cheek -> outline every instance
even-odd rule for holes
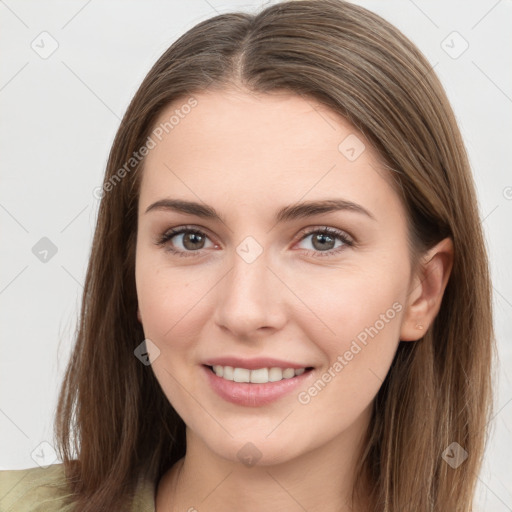
[[[144,331],[147,338],[154,339],[162,351],[171,347],[179,351],[182,345],[186,346],[187,340],[194,339],[195,331],[201,324],[200,319],[207,314],[208,302],[208,280],[198,272],[192,274],[189,269],[183,268],[179,269],[166,266],[161,260],[141,258],[136,267],[136,275],[137,295]]]
[[[205,304],[200,298],[205,292],[199,289],[200,279],[191,279],[190,274],[175,268],[171,268],[150,255],[146,260],[142,254],[136,265],[136,277],[137,295],[145,337],[149,339],[158,347],[159,353],[152,363],[151,368],[169,401],[182,417],[189,417],[193,409],[187,394],[183,392],[180,382],[188,382],[187,389],[195,394],[194,383],[190,378],[194,370],[192,363],[194,355],[194,345],[193,340],[198,339],[198,328],[200,324],[198,318]]]
[[[373,281],[352,277],[337,281],[336,286],[331,282],[329,294],[317,292],[310,297],[317,305],[316,310],[322,322],[303,322],[302,328],[324,353],[325,362],[311,386],[300,390],[297,400],[311,418],[319,418],[317,428],[333,433],[347,427],[369,407],[379,390],[389,370],[399,343],[400,321],[403,309],[398,284],[384,278],[378,287]]]
[[[329,275],[319,276],[314,280],[309,279],[303,282],[300,294],[312,313],[307,317],[309,322],[313,314],[314,321],[308,324],[327,340],[331,339],[330,346],[343,348],[343,343],[356,337],[372,326],[376,326],[379,331],[388,330],[391,325],[396,326],[395,332],[399,332],[397,318],[403,306],[402,290],[405,286],[395,272],[384,270],[380,272],[371,272],[367,269],[343,269],[336,275]],[[364,334],[359,337],[364,339]]]
[[[388,372],[399,343],[400,327],[404,306],[403,290],[407,276],[400,268],[400,263],[395,260],[378,259],[379,264],[369,262],[365,265],[338,270],[335,280],[333,275],[318,279],[313,287],[310,280],[304,281],[304,296],[308,298],[307,304],[316,315],[301,319],[301,328],[317,345],[325,355],[325,363],[320,372],[321,382],[313,389],[305,391],[304,401],[313,400],[319,405],[331,400],[347,412],[356,412],[371,402]],[[322,398],[316,398],[318,393]]]

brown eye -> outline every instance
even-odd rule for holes
[[[336,241],[335,237],[328,234],[321,233],[313,234],[312,240],[312,244],[315,249],[320,250],[329,250],[334,248]]]
[[[192,232],[193,233],[189,233],[183,234],[182,243],[185,248],[191,250],[195,250],[203,248],[205,240],[204,236],[200,234]]]
[[[193,255],[203,249],[214,246],[206,234],[199,230],[191,228],[182,227],[166,231],[155,243],[160,246],[165,246],[165,250],[169,252],[185,256]],[[206,245],[209,240],[210,245]]]
[[[303,247],[310,253],[316,256],[328,256],[337,254],[347,246],[353,246],[354,244],[352,240],[343,232],[333,228],[325,227],[321,229],[310,230],[304,234],[300,241],[301,244],[309,238],[310,238],[309,247]]]

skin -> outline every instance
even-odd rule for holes
[[[136,260],[136,279],[139,308],[138,316],[146,335],[161,351],[151,365],[162,389],[187,426],[187,453],[160,480],[156,496],[156,512],[184,510],[217,511],[333,511],[364,510],[364,504],[351,504],[350,497],[361,440],[369,422],[372,403],[388,371],[400,340],[412,342],[421,338],[437,314],[452,265],[453,249],[450,238],[442,241],[426,253],[418,272],[413,275],[407,242],[407,219],[402,203],[380,166],[379,156],[359,132],[344,119],[318,103],[287,92],[261,95],[234,88],[194,95],[198,103],[146,156],[140,192]],[[295,391],[266,406],[246,407],[226,402],[209,387],[200,365],[205,359],[219,355],[270,356],[315,367],[299,391],[307,391],[348,349],[364,328],[372,325],[395,304],[395,314],[367,343],[308,404],[300,403]],[[276,223],[274,213],[285,205],[340,197],[365,207],[375,219],[353,211],[337,211]],[[151,204],[166,197],[210,204],[220,213],[224,222],[168,210],[146,210]],[[185,243],[184,235],[177,235],[163,247],[154,242],[169,229],[189,224],[205,233],[204,242]],[[327,227],[339,229],[355,243],[351,247],[335,237],[330,245],[314,244],[315,235],[304,235],[304,229]],[[352,133],[366,146],[353,162],[338,150],[339,143]],[[236,248],[250,235],[264,251],[250,264],[237,254]],[[262,455],[252,468],[243,464],[236,454],[249,441]],[[168,105],[154,126],[168,119],[187,99]],[[188,254],[185,258],[165,250],[167,246]]]

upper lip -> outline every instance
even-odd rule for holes
[[[228,366],[249,369],[256,369],[278,367],[283,369],[290,368],[297,369],[310,367],[311,366],[273,358],[261,357],[248,359],[244,359],[239,357],[233,357],[228,356],[224,357],[210,358],[202,363],[209,366],[219,365],[222,366]]]

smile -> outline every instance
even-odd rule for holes
[[[251,407],[257,407],[264,406],[292,394],[299,387],[307,386],[314,378],[314,367],[290,368],[291,367],[281,368],[273,366],[250,369],[236,366],[212,365],[202,364],[202,369],[207,385],[221,398],[226,401],[240,406]]]
[[[209,367],[216,375],[228,381],[232,381],[240,383],[249,383],[262,384],[272,382],[278,382],[285,379],[289,379],[303,374],[308,368],[286,368],[272,367],[268,368],[250,369],[238,367],[215,365]]]

